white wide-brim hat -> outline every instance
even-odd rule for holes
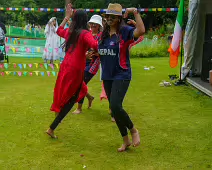
[[[103,27],[102,22],[102,17],[99,15],[93,15],[88,22],[89,23],[94,23],[98,24],[102,27]]]

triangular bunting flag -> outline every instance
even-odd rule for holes
[[[49,64],[49,66],[53,69],[54,69],[54,65],[53,64]]]
[[[48,64],[46,62],[44,65],[45,69],[47,69],[48,68]]]
[[[4,63],[4,66],[7,70],[9,66],[8,63]]]
[[[38,67],[38,63],[34,63],[36,67],[37,69]]]
[[[19,71],[18,74],[18,76],[22,76],[22,72]]]
[[[27,76],[27,71],[24,71],[23,75],[24,73],[24,76]]]
[[[52,71],[53,76],[56,76],[56,72],[54,71]]]
[[[1,76],[4,76],[4,72],[1,72]]]
[[[9,75],[9,71],[5,71],[6,75]]]
[[[34,71],[36,75],[37,77],[39,72],[39,71]]]
[[[18,64],[19,68],[22,69],[22,64]]]

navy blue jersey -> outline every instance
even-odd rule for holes
[[[133,32],[135,28],[128,26],[123,26],[120,30],[120,31],[119,35],[114,34],[106,39],[100,45],[99,43],[98,51],[100,55],[101,64],[102,68],[102,80],[131,80],[131,69],[129,55],[129,45],[134,42],[133,38],[134,40]]]

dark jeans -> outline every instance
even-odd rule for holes
[[[85,71],[84,74],[84,80],[85,84],[89,84],[87,83],[93,78],[94,74],[88,73],[90,72]],[[83,104],[84,100],[84,98],[82,99],[77,103],[82,104]]]
[[[0,50],[0,61],[3,60],[4,60],[4,56],[3,51]],[[0,40],[0,46],[3,47],[4,45],[4,44],[3,40]]]
[[[133,128],[133,124],[131,120],[126,112],[123,108],[122,105],[124,98],[129,86],[130,82],[129,80],[103,80],[104,87],[107,97],[109,101],[110,108],[112,112],[112,114],[116,121],[116,123],[122,136],[126,136],[128,134],[127,129],[131,129]]]
[[[81,88],[80,86],[79,90],[77,90],[76,94],[69,100],[67,104],[63,105],[65,106],[63,107],[58,115],[54,120],[50,126],[50,129],[55,130],[56,128],[63,119],[68,113],[72,108],[76,102]]]
[[[4,55],[2,51],[0,49],[0,61],[3,60],[4,60]]]

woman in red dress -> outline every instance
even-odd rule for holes
[[[58,125],[71,109],[75,103],[81,100],[87,93],[87,87],[83,81],[84,75],[84,70],[86,62],[86,52],[90,47],[97,51],[98,45],[97,41],[93,38],[92,34],[88,31],[87,24],[88,20],[86,12],[83,10],[78,10],[73,14],[72,4],[68,4],[66,14],[66,16],[57,31],[58,35],[66,40],[65,48],[66,50],[66,54],[63,62],[62,62],[55,86],[54,93],[54,99],[53,103],[51,107],[51,111],[58,113],[55,119],[50,126],[46,133],[53,138],[58,138],[54,135],[54,131]],[[64,29],[65,24],[73,15],[72,22],[69,28]]]

